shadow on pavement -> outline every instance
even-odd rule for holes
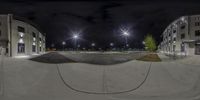
[[[39,56],[32,58],[30,60],[38,62],[47,63],[56,64],[63,63],[67,63],[76,62],[72,60],[67,58],[64,56],[56,52],[52,52],[50,53],[49,53]]]

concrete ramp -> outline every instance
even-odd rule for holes
[[[126,63],[121,64],[102,66],[104,65],[95,65],[80,63],[58,64],[59,68],[60,74],[67,86],[75,90],[80,92],[93,93],[101,94],[106,93],[111,94],[127,92],[134,90],[138,88],[143,84],[146,79],[150,69],[150,64],[152,63],[146,62],[139,62],[135,63],[135,61],[131,61]]]

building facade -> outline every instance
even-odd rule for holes
[[[6,49],[6,54],[13,57],[14,56],[29,55],[43,53],[45,52],[45,44],[46,38],[45,40],[45,35],[40,32],[35,26],[23,20],[16,18],[11,14],[3,14],[5,15],[0,15],[0,47],[2,47]]]
[[[158,48],[159,48],[160,51],[164,53],[176,55],[200,55],[200,15],[194,15],[190,16],[183,16],[179,18],[174,21],[166,28],[162,34],[163,39]]]

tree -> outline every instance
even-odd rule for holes
[[[145,38],[144,41],[145,45],[144,43],[145,47],[145,49],[149,51],[155,51],[156,50],[156,46],[155,39],[152,37],[153,36],[148,34]]]

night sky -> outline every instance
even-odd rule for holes
[[[130,47],[135,48],[142,48],[142,42],[146,34],[152,34],[155,38],[158,44],[161,40],[161,34],[168,24],[177,18],[181,16],[187,15],[200,14],[200,1],[196,0],[196,1],[192,0],[188,1],[180,0],[182,1],[170,0],[166,1],[156,0],[150,1],[152,0],[122,1],[117,0],[111,1],[74,1],[13,1],[8,1],[0,2],[0,13],[3,14],[10,13],[14,14],[18,16],[24,17],[39,25],[42,31],[46,33],[47,41],[47,47],[51,47],[51,44],[55,44],[57,48],[61,46],[62,41],[66,41],[66,47],[72,47],[73,43],[71,38],[73,32],[81,32],[81,38],[79,41],[81,47],[89,47],[93,41],[96,43],[97,47],[104,48],[109,47],[109,43],[112,42],[114,43],[116,47],[121,47],[124,43],[124,39],[120,35],[119,28],[124,27],[129,27],[131,35],[128,40]]]

